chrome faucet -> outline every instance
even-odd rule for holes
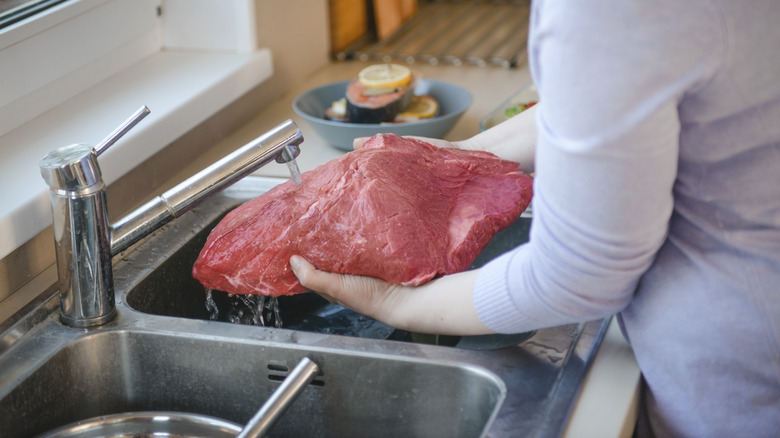
[[[291,162],[299,154],[303,136],[293,121],[288,120],[221,159],[111,225],[108,218],[105,184],[96,158],[150,112],[147,107],[143,107],[96,146],[76,144],[54,150],[41,159],[39,164],[43,179],[49,184],[61,300],[61,318],[65,324],[75,327],[89,327],[103,324],[114,318],[116,311],[112,269],[112,258],[160,227],[190,210],[206,199],[275,159],[279,163]]]

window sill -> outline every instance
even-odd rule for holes
[[[0,179],[6,190],[0,201],[0,260],[51,224],[48,190],[40,175],[37,161],[51,150],[73,143],[95,144],[141,106],[147,105],[152,113],[100,157],[103,179],[108,185],[231,102],[270,77],[273,71],[270,50],[262,49],[253,53],[241,54],[187,51],[164,51],[158,52],[36,118],[0,138]]]

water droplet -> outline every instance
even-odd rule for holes
[[[213,290],[211,289],[207,289],[206,300],[205,304],[206,308],[209,312],[209,320],[217,320],[219,316],[219,310],[213,298],[212,294]]]

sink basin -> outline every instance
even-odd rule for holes
[[[217,312],[207,307],[207,291],[191,274],[192,267],[210,232],[227,212],[242,202],[261,194],[266,188],[261,186],[254,191],[246,190],[228,191],[226,197],[216,199],[199,208],[197,214],[183,217],[167,228],[156,233],[115,268],[115,275],[142,279],[131,285],[123,298],[129,306],[142,312],[160,315],[258,325],[261,315],[266,325],[274,325],[274,314],[269,308],[257,310],[259,296],[232,296],[216,290],[208,295]],[[532,333],[503,336],[499,335],[480,337],[428,337],[396,330],[382,323],[326,301],[317,294],[307,293],[293,296],[276,297],[282,327],[290,329],[380,339],[404,340],[478,349],[517,344],[529,338]],[[478,267],[495,257],[528,240],[531,218],[524,215],[496,236],[480,254],[471,267]]]
[[[318,363],[322,371],[304,391],[273,429],[273,436],[312,436],[335,437],[370,435],[379,437],[420,436],[479,437],[504,398],[505,385],[492,374],[477,368],[411,358],[358,355],[329,349],[304,348],[229,338],[126,330],[90,334],[69,342],[0,399],[0,430],[8,437],[32,436],[78,420],[106,414],[139,411],[172,411],[205,414],[244,425],[279,385],[286,375],[304,355]]]

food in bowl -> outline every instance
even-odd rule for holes
[[[327,120],[351,123],[377,124],[386,123],[404,123],[434,116],[438,113],[438,101],[430,95],[415,95],[417,80],[408,67],[397,64],[376,64],[363,68],[357,76],[348,83],[345,96],[335,101],[327,108],[324,116]]]
[[[417,136],[435,138],[442,138],[450,132],[472,103],[472,96],[468,90],[458,85],[426,77],[418,78],[415,93],[430,96],[438,102],[437,113],[433,116],[403,123],[353,123],[329,120],[324,116],[333,102],[345,97],[349,79],[325,84],[306,90],[295,98],[292,105],[295,113],[305,121],[302,130],[313,129],[326,142],[333,147],[346,151],[353,151],[353,139],[363,137],[370,137],[378,133],[392,133],[402,136]]]

